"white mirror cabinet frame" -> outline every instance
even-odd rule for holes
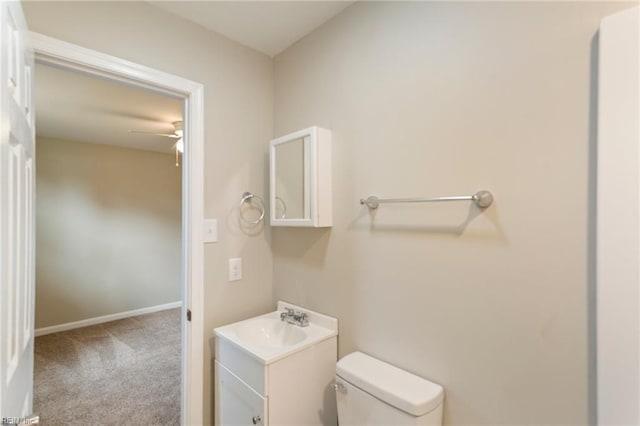
[[[270,211],[270,226],[311,227],[332,227],[332,182],[331,159],[331,131],[314,126],[271,140],[270,145],[270,195],[269,199]],[[277,164],[276,147],[281,144],[291,142],[300,139],[304,140],[304,180],[303,184],[305,197],[304,202],[305,208],[308,208],[309,215],[305,218],[277,218],[276,213],[276,170]]]

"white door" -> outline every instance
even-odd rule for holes
[[[34,118],[32,90],[33,51],[28,45],[26,24],[19,1],[0,1],[0,28],[1,32],[0,70],[0,252],[0,415],[6,423],[11,423],[12,418],[18,418],[30,415],[32,408],[33,378],[34,306],[34,137]]]

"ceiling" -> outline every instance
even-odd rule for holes
[[[178,99],[72,71],[40,64],[36,64],[35,76],[36,112],[36,132],[38,136],[79,142],[113,145],[135,149],[171,153],[176,140],[168,137],[129,133],[129,130],[133,130],[160,133],[173,133],[173,122],[182,120],[183,102]]]
[[[254,49],[273,57],[339,13],[354,2],[349,0],[339,1],[181,1],[162,1],[154,0],[152,4],[173,14],[189,20]]]
[[[132,133],[128,130],[158,133],[173,133],[173,122],[182,120],[183,110],[182,100],[69,70],[65,70],[46,65],[36,64],[35,79],[37,135],[42,137],[80,142],[113,145],[129,148],[167,153],[172,153],[176,139],[164,137]],[[276,55],[339,13],[354,2],[348,1],[163,1],[152,0],[152,4],[173,14],[189,20],[270,56]]]

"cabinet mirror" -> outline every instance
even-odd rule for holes
[[[297,226],[318,227],[331,226],[331,133],[327,130],[316,127],[312,127],[272,140],[270,148],[270,222],[272,226]]]

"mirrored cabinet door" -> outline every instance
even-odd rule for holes
[[[270,222],[272,226],[326,227],[332,225],[331,198],[331,131],[317,127],[311,127],[306,129],[280,137],[271,141],[270,152]]]
[[[275,169],[275,217],[279,219],[310,219],[310,197],[305,195],[310,194],[309,141],[310,137],[306,136],[277,144],[274,152],[277,162]]]

